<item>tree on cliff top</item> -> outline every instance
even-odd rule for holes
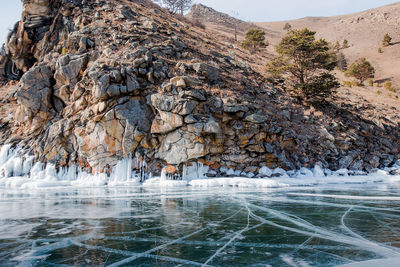
[[[269,45],[267,41],[265,41],[265,32],[260,29],[252,28],[246,33],[246,37],[242,44],[242,47],[249,50],[254,52],[259,48],[264,48],[268,46]]]
[[[306,28],[301,30],[293,30],[288,33],[277,46],[276,50],[279,56],[267,64],[267,69],[273,76],[277,77],[284,75],[292,86],[293,90],[297,92],[304,99],[312,101],[319,101],[324,99],[333,93],[340,85],[337,80],[330,72],[334,69],[337,64],[337,57],[335,52],[330,49],[328,42],[323,39],[317,40],[314,38],[316,33]]]

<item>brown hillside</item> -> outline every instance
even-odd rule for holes
[[[400,14],[400,3],[386,6],[354,14],[331,17],[308,17],[301,19],[289,21],[253,23],[265,30],[270,46],[253,57],[252,63],[257,70],[267,76],[264,64],[271,59],[275,53],[275,46],[287,32],[283,29],[286,23],[290,23],[293,29],[308,28],[317,32],[317,37],[326,39],[333,44],[338,40],[341,44],[346,38],[349,42],[350,47],[342,50],[349,64],[358,58],[365,57],[373,64],[376,69],[375,87],[364,86],[366,87],[339,88],[337,102],[342,104],[364,103],[373,109],[370,116],[387,116],[399,121],[400,104],[400,31],[398,27]],[[215,19],[212,23],[207,17],[199,18],[212,30],[222,35],[232,37],[231,29],[225,22],[215,26]],[[393,38],[393,45],[383,48],[384,53],[378,53],[378,48],[381,47],[383,36],[387,31]],[[207,12],[199,12],[198,9],[203,6],[198,6],[196,11],[199,15],[203,13],[209,16],[227,19],[229,15],[222,16],[216,10],[213,16],[209,14],[211,9],[207,8]],[[385,90],[381,85],[388,80],[392,81],[398,93]],[[336,71],[336,76],[342,81],[352,80],[343,75],[340,71]],[[244,32],[239,38],[239,43],[235,44],[237,47],[244,38]]]
[[[335,43],[338,41],[342,44],[343,40],[347,39],[351,47],[341,50],[345,55],[349,63],[361,57],[367,57],[376,68],[376,81],[391,79],[400,91],[400,30],[399,26],[400,20],[400,3],[394,4],[353,14],[331,17],[308,17],[301,19],[289,21],[273,22],[256,23],[258,26],[280,32],[280,37],[285,34],[283,28],[286,23],[291,24],[294,29],[308,28],[317,32],[317,37],[324,38],[330,42]],[[382,46],[382,40],[385,33],[389,33],[393,39],[393,45],[383,48],[384,53],[378,53],[378,48]],[[280,38],[271,38],[271,43],[276,44],[279,42]]]

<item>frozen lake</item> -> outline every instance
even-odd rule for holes
[[[343,185],[248,189],[231,187],[202,189],[193,187],[173,188],[164,190],[139,187],[123,188],[111,188],[103,187],[86,189],[72,188],[52,188],[26,191],[0,188],[0,266],[214,266],[333,266],[355,263],[349,266],[370,266],[374,262],[358,263],[362,261],[379,260],[374,266],[400,266],[400,185],[371,184]]]

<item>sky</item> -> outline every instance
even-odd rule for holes
[[[396,0],[195,0],[195,2],[204,4],[224,13],[232,14],[237,13],[240,19],[248,21],[259,22],[286,20],[295,19],[310,16],[331,16],[352,13],[397,2]],[[21,0],[0,0],[2,4],[0,11],[0,44],[5,41],[8,31],[20,19],[22,7]]]
[[[20,0],[0,0],[2,5],[1,4],[0,15],[0,44],[4,43],[8,33],[9,29],[13,28],[16,22],[20,20],[22,11],[22,1]]]

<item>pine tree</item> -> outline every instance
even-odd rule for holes
[[[335,51],[339,51],[341,49],[339,41],[336,41],[336,42],[333,48]]]
[[[316,32],[311,31],[307,28],[302,30],[292,30],[283,38],[276,48],[278,55],[274,60],[267,64],[268,71],[276,77],[284,75],[291,84],[294,91],[298,92],[301,97],[307,100],[314,101],[319,101],[324,100],[334,92],[340,85],[337,80],[330,72],[336,67],[337,63],[336,53],[330,49],[328,42],[324,39],[316,40],[315,37]]]
[[[382,41],[382,43],[383,47],[387,47],[391,45],[392,38],[391,37],[388,33],[386,33]]]
[[[268,46],[269,44],[265,39],[265,32],[260,29],[252,28],[246,34],[246,39],[243,41],[242,46],[244,48],[254,52],[259,48],[264,48]]]
[[[360,84],[363,84],[364,81],[371,78],[374,78],[375,74],[375,69],[370,62],[365,59],[367,58],[361,58],[352,63],[351,65],[345,74],[348,76],[353,77],[359,80]]]
[[[342,47],[342,49],[345,49],[350,47],[349,44],[348,40],[346,38],[343,42]]]

